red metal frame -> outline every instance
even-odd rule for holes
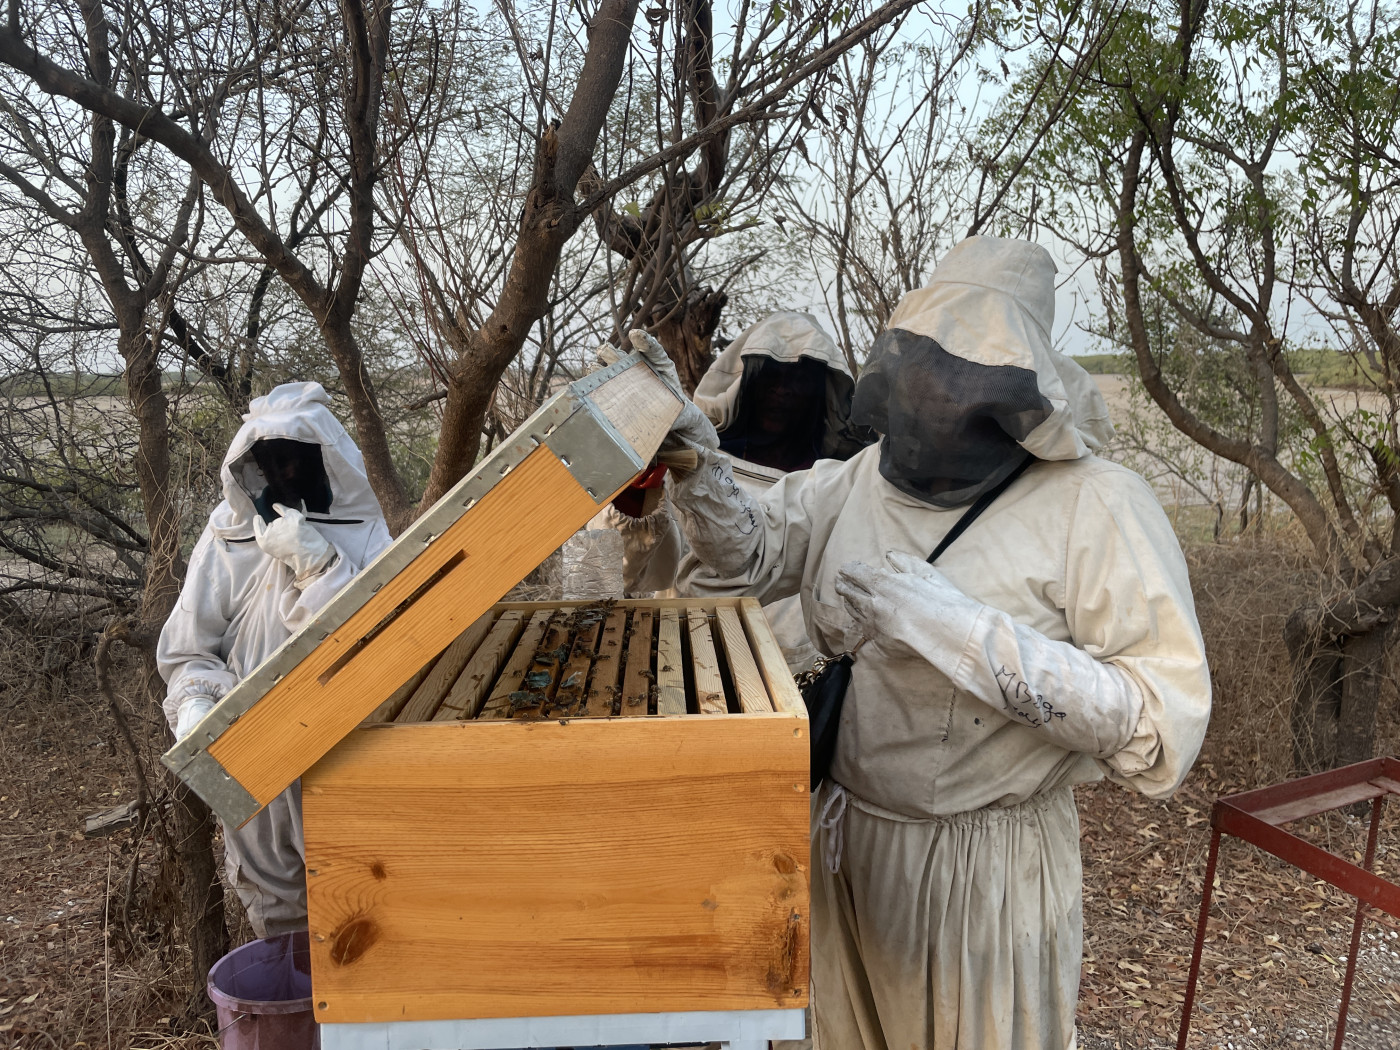
[[[1229,834],[1250,843],[1358,898],[1333,1050],[1341,1050],[1354,980],[1361,928],[1367,906],[1372,906],[1400,919],[1400,886],[1372,874],[1382,805],[1388,795],[1400,795],[1400,759],[1387,756],[1217,800],[1212,811],[1212,832],[1201,903],[1177,1049],[1185,1050],[1196,990],[1222,834]],[[1281,825],[1359,802],[1371,802],[1370,822],[1364,863],[1359,867],[1288,832]]]

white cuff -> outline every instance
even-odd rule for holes
[[[186,736],[212,711],[216,704],[214,698],[207,696],[197,695],[189,697],[181,703],[177,716],[174,732],[177,740],[182,739]]]

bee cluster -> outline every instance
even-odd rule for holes
[[[733,610],[696,603],[646,603],[609,600],[582,604],[546,603],[499,605],[466,630],[433,664],[422,669],[370,721],[416,722],[479,719],[557,719],[722,713],[773,709],[762,684],[742,626]]]

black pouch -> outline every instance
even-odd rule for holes
[[[810,788],[814,791],[827,776],[835,752],[843,703],[851,681],[855,654],[863,643],[863,638],[852,650],[818,660],[811,669],[794,676],[808,711],[810,742]],[[953,526],[926,560],[932,564],[971,523],[1034,462],[1035,456],[1028,454],[1008,476],[972,504]]]
[[[797,675],[797,683],[808,711],[810,742],[810,788],[814,791],[828,774],[835,751],[843,702],[852,677],[852,667],[855,657],[853,652],[844,652],[833,657],[819,659],[810,670]]]

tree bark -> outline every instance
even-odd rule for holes
[[[692,394],[714,359],[713,339],[728,298],[724,292],[704,287],[691,289],[669,314],[656,325],[656,337],[676,364],[680,379],[687,394]]]
[[[138,626],[125,637],[143,656],[142,690],[148,703],[159,709],[165,692],[155,662],[155,640],[176,603],[184,567],[180,551],[180,517],[171,492],[169,404],[147,314],[156,297],[166,290],[171,268],[163,262],[131,281],[108,237],[113,196],[123,189],[117,177],[115,125],[110,118],[94,111],[90,119],[91,163],[87,197],[73,224],[91,258],[116,317],[128,399],[139,428],[134,466],[149,537]],[[173,836],[168,843],[181,878],[179,923],[193,952],[185,1013],[192,1018],[213,1011],[204,993],[209,969],[228,949],[228,935],[223,912],[223,891],[214,865],[212,816],[202,803],[167,773],[175,795]],[[98,2],[85,0],[84,10],[92,71],[103,91],[113,80],[108,43],[109,27]],[[184,242],[188,231],[183,217],[177,224],[164,257],[173,255],[173,245]]]
[[[1290,724],[1295,775],[1307,775],[1332,768],[1336,765],[1337,743],[1337,725],[1341,707],[1341,684],[1342,650],[1337,643],[1317,644],[1295,641],[1286,628],[1285,635],[1294,672],[1294,693],[1292,698]],[[1296,612],[1289,622],[1292,627]]]
[[[136,470],[150,535],[141,613],[141,634],[147,639],[142,649],[145,666],[144,689],[148,703],[159,711],[164,695],[163,683],[155,667],[154,642],[176,603],[184,567],[179,548],[179,516],[170,497],[170,441],[168,407],[153,346],[144,331],[123,335],[128,393],[139,427]],[[210,1014],[213,1008],[205,993],[208,971],[229,949],[229,937],[224,917],[224,893],[214,856],[215,821],[207,806],[171,773],[164,774],[173,799],[173,858],[180,877],[178,923],[191,950],[191,969],[184,1015],[189,1019]]]
[[[1373,757],[1378,699],[1391,625],[1385,624],[1363,634],[1348,638],[1344,646],[1341,667],[1341,696],[1336,741],[1336,765],[1347,765]]]
[[[1380,564],[1357,585],[1326,604],[1310,604],[1291,613],[1283,633],[1294,669],[1295,687],[1291,719],[1295,766],[1298,773],[1312,773],[1372,757],[1377,704],[1389,644],[1400,609],[1400,558],[1392,558]]]
[[[504,288],[482,327],[464,335],[464,351],[453,364],[449,380],[440,437],[421,507],[430,506],[471,469],[479,448],[482,430],[499,379],[524,343],[529,329],[546,311],[550,283],[564,246],[587,214],[575,199],[579,181],[590,161],[610,105],[620,82],[639,0],[603,0],[593,21],[587,52],[574,94],[560,123],[543,128],[537,147],[534,172]]]
[[[215,858],[213,840],[216,822],[206,804],[172,774],[166,773],[167,781],[172,787],[172,811],[180,878],[180,910],[185,934],[191,953],[191,978],[185,1011],[188,1018],[211,1014],[214,1010],[206,992],[208,974],[213,965],[230,950],[230,940],[225,921],[225,895]]]

